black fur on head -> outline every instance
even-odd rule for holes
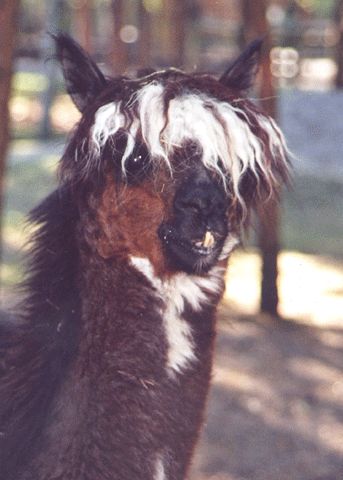
[[[56,56],[62,67],[64,77],[67,90],[80,112],[83,113],[85,109],[106,86],[107,82],[104,76],[95,63],[84,51],[69,35],[61,34],[52,36],[56,44]]]
[[[91,58],[68,35],[60,34],[55,37],[58,58],[61,63],[68,92],[79,109],[84,115],[62,161],[61,170],[64,177],[75,182],[79,179],[99,177],[105,170],[111,148],[113,157],[124,152],[118,152],[115,147],[118,136],[124,132],[149,151],[151,161],[159,165],[162,158],[173,171],[173,146],[179,146],[184,141],[197,141],[206,152],[207,122],[215,126],[217,133],[221,130],[221,151],[210,151],[211,158],[204,159],[207,168],[218,173],[227,185],[231,183],[234,188],[234,194],[239,203],[248,203],[248,197],[259,201],[259,195],[265,190],[268,195],[278,188],[278,179],[286,180],[288,167],[282,135],[272,120],[257,109],[255,105],[246,98],[246,91],[251,87],[258,68],[258,61],[262,40],[253,41],[240,56],[232,62],[223,75],[218,79],[210,75],[197,73],[189,74],[173,68],[152,72],[136,77],[105,78]],[[179,101],[184,105],[186,100],[190,106],[187,118],[181,119],[188,127],[203,117],[203,121],[198,122],[200,128],[193,132],[186,132],[181,125],[179,135],[168,135],[168,130],[173,120],[171,107]],[[121,170],[125,171],[125,159],[133,148],[132,143],[119,161]],[[192,117],[189,111],[201,105],[191,105],[192,98],[196,102],[202,102],[201,110]],[[153,143],[149,132],[158,128],[160,132],[153,132],[155,139],[160,136],[160,144]],[[245,192],[243,186],[249,184],[253,188]],[[213,122],[204,116],[211,112]],[[223,147],[224,142],[228,143],[226,153]],[[249,139],[249,144],[240,140]]]

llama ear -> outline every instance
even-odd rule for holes
[[[61,64],[66,85],[66,89],[80,112],[83,112],[87,105],[97,96],[107,83],[106,79],[95,63],[83,49],[72,38],[65,34],[53,35],[56,45],[56,54],[57,58]]]
[[[257,39],[248,45],[248,47],[240,54],[238,58],[233,61],[221,77],[219,81],[227,87],[239,90],[247,90],[252,87],[258,70],[258,65],[261,53],[262,43],[263,45],[263,39]]]

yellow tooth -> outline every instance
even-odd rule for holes
[[[203,247],[208,248],[213,246],[215,241],[214,238],[214,237],[210,231],[206,231],[205,238],[204,236],[203,243]]]

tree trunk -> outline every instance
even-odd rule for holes
[[[187,1],[173,0],[164,1],[163,6],[163,14],[166,26],[165,31],[165,50],[167,63],[175,67],[183,67],[185,62],[185,44],[186,28],[188,8],[187,7]]]
[[[143,2],[140,2],[138,9],[138,20],[139,24],[140,36],[138,46],[138,63],[140,67],[151,67],[151,52],[152,48],[151,27],[151,23],[150,16],[145,7]]]
[[[120,36],[120,29],[124,26],[125,12],[125,4],[124,0],[113,0],[112,3],[113,27],[114,31],[113,32],[111,59],[110,63],[113,69],[113,73],[118,75],[122,75],[128,67],[128,51],[127,44],[123,42]]]
[[[262,277],[261,290],[260,311],[274,316],[278,316],[278,305],[279,299],[277,283],[278,273],[277,259],[280,250],[279,237],[279,210],[277,201],[272,199],[268,201],[259,215],[259,247],[261,251],[262,259]]]
[[[260,308],[261,312],[268,313],[277,317],[278,300],[279,302],[277,283],[278,271],[277,264],[278,254],[280,249],[279,242],[279,211],[277,202],[272,199],[262,206],[259,212],[259,246],[262,258],[262,278]],[[244,0],[242,4],[242,15],[245,29],[244,34],[245,39],[249,41],[257,37],[265,37],[265,42],[262,56],[261,73],[259,89],[259,95],[262,99],[262,106],[264,111],[272,117],[276,117],[276,108],[275,95],[270,68],[270,53],[271,43],[266,16],[267,0],[256,0],[253,2],[249,0]]]
[[[338,42],[336,48],[335,56],[337,67],[337,72],[335,81],[336,87],[342,89],[343,87],[343,0],[337,0],[334,11],[334,20],[337,26],[339,37]]]
[[[44,141],[52,135],[52,128],[50,115],[51,107],[53,103],[56,92],[56,78],[58,78],[58,73],[59,67],[56,62],[50,61],[46,63],[45,69],[47,75],[48,85],[41,98],[41,102],[43,106],[43,113],[39,135]],[[47,16],[46,20],[47,26],[47,31],[51,33],[55,33],[63,29],[61,20],[64,13],[64,0],[50,0],[50,1],[47,11]],[[51,53],[55,48],[55,44],[53,40],[50,36],[46,35],[43,38],[43,56],[48,59]]]
[[[0,116],[1,120],[0,125],[0,266],[1,264],[1,217],[3,205],[3,189],[5,169],[5,164],[9,139],[9,109],[8,107],[10,94],[13,60],[14,40],[16,32],[17,23],[16,22],[19,4],[19,0],[0,0],[0,44],[1,48],[0,65]]]
[[[82,0],[78,5],[75,11],[74,24],[75,32],[77,32],[77,37],[79,42],[82,46],[87,52],[91,53],[93,52],[92,31],[93,30],[92,25],[93,16],[92,14],[93,4],[93,0]]]

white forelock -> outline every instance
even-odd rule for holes
[[[217,100],[205,94],[185,92],[169,101],[167,120],[165,116],[163,96],[164,86],[157,82],[152,82],[134,94],[124,109],[120,101],[107,104],[99,108],[95,115],[95,120],[91,132],[91,158],[99,158],[102,148],[110,137],[117,133],[119,129],[125,128],[128,134],[128,140],[122,159],[122,168],[125,173],[125,163],[133,150],[138,132],[140,133],[149,150],[152,161],[164,160],[172,172],[172,166],[170,161],[173,150],[188,140],[198,143],[202,151],[202,161],[205,167],[218,173],[226,185],[226,179],[229,175],[236,198],[245,206],[239,190],[239,184],[243,174],[248,169],[252,170],[258,182],[261,172],[267,182],[274,183],[273,173],[265,161],[265,146],[259,137],[254,133],[246,111],[227,102]],[[270,152],[286,164],[285,142],[280,131],[272,119],[262,114],[249,112],[250,116],[254,114],[255,120],[267,141]],[[130,122],[123,111],[127,108],[131,110]]]

